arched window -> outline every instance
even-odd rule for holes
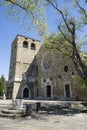
[[[64,66],[64,71],[67,72],[68,70],[68,66]]]
[[[34,43],[31,43],[31,48],[32,50],[36,50],[36,47]]]
[[[23,42],[23,47],[26,48],[28,48],[28,42],[26,41]]]

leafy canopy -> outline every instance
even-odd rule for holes
[[[52,33],[51,35],[44,40],[44,45],[43,43],[44,48],[48,49],[48,50],[53,52],[54,55],[55,51],[57,55],[62,55],[70,57],[72,54],[72,45],[70,45],[70,43],[64,39],[63,35],[61,33],[55,34],[57,33]]]
[[[5,16],[7,16],[7,19],[13,19],[17,22],[21,23],[21,25],[20,26],[24,28],[28,31],[32,29],[38,31],[38,33],[39,33],[41,37],[45,37],[46,36],[48,32],[48,28],[47,23],[45,9],[46,1],[42,0],[5,0],[5,4],[7,8],[7,11],[5,12]]]

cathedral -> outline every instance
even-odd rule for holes
[[[78,100],[86,100],[87,98],[87,88],[81,88],[81,87],[77,82],[75,76],[78,75],[76,71],[72,60],[71,57],[61,56],[63,55],[58,54],[58,52],[55,52],[55,54],[53,52],[49,52],[46,48],[44,51],[42,51],[43,45],[41,45],[40,41],[27,37],[21,35],[17,35],[15,39],[13,40],[11,49],[11,53],[9,70],[9,74],[7,92],[7,98],[12,99],[36,99],[63,100]],[[54,56],[54,54],[55,55],[55,59]]]

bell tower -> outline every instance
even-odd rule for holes
[[[7,94],[8,98],[12,98],[13,99],[17,98],[17,93],[21,84],[23,74],[26,72],[32,62],[34,58],[38,52],[40,48],[40,41],[27,37],[25,37],[21,35],[17,35],[13,42],[12,41],[11,54],[10,61],[9,74],[8,83]]]

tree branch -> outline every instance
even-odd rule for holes
[[[19,4],[11,0],[4,0],[6,1],[16,5],[17,6],[23,9],[24,10],[27,8],[23,7]]]
[[[73,43],[69,40],[61,29],[59,25],[58,28],[62,35],[64,36],[65,40],[66,40],[70,43],[72,44]]]
[[[76,3],[82,12],[84,13],[85,17],[87,17],[87,15],[85,9],[82,7],[81,6],[79,3],[79,1],[76,1]]]

